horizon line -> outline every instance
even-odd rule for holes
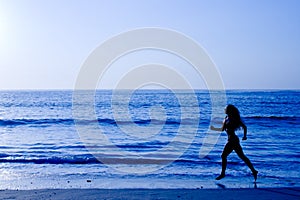
[[[117,91],[136,90],[155,90],[159,91],[168,90],[173,90],[180,91],[178,90],[185,91],[195,90],[210,91],[223,91],[223,89],[217,89],[197,88],[185,88],[187,89],[177,88],[174,89],[170,88],[171,89],[165,88],[152,88],[132,89],[128,88],[120,89],[102,88],[96,89],[85,89],[65,88],[26,88],[18,89],[15,88],[11,89],[0,89],[0,91],[96,91],[94,90],[99,91],[101,90],[106,91],[113,91],[113,90]],[[296,89],[298,88],[230,88],[226,89],[225,87],[224,91],[236,90],[240,90],[259,91],[295,91],[300,90],[300,88]]]

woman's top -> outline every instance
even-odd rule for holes
[[[237,136],[235,134],[235,130],[240,126],[239,122],[238,122],[233,119],[231,119],[227,116],[225,119],[224,124],[224,129],[227,133],[228,137],[228,141],[236,142],[236,141],[238,142],[239,140]]]

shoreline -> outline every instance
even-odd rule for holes
[[[209,200],[214,199],[220,199],[224,200],[235,199],[251,200],[257,198],[261,200],[268,199],[300,199],[300,187],[283,187],[279,188],[264,188],[248,189],[244,188],[218,189],[48,189],[26,190],[0,190],[0,199],[25,199],[23,200],[30,199],[34,200],[37,199],[50,199],[54,200],[67,199],[73,200],[88,199],[205,199]]]

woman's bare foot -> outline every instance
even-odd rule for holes
[[[216,180],[219,180],[225,177],[225,173],[224,175],[223,173],[217,177]]]
[[[255,170],[253,173],[253,176],[256,183],[258,171]]]

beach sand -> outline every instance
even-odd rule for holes
[[[287,199],[300,199],[300,188],[291,187],[293,188],[270,188],[248,189],[51,189],[29,190],[0,190],[0,199],[13,200],[13,199],[32,200],[38,200],[47,199],[58,200],[62,199],[66,200],[99,199],[170,199],[206,199],[210,200],[219,199],[225,200],[234,199],[252,200],[254,199],[265,200],[270,199],[274,200],[278,199],[282,200]]]

